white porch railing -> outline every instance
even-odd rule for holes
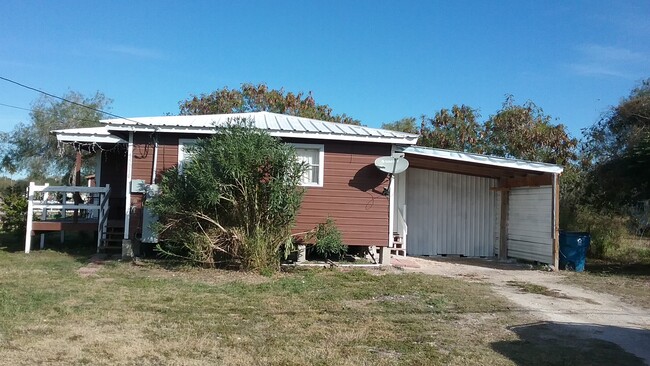
[[[27,191],[28,200],[26,233],[25,240],[25,253],[29,253],[31,249],[31,238],[34,227],[34,215],[40,216],[40,222],[59,222],[78,223],[80,213],[85,215],[82,220],[92,223],[96,220],[98,233],[97,244],[98,250],[106,234],[109,204],[110,186],[102,187],[64,186],[37,185],[31,181]],[[77,204],[74,200],[75,192],[82,196],[83,202]],[[44,249],[44,234],[40,236],[40,248]]]

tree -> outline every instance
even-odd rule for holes
[[[613,107],[593,126],[586,131],[583,149],[585,154],[583,162],[589,171],[589,183],[587,190],[591,203],[599,207],[618,210],[637,201],[650,198],[650,79],[646,79],[633,89],[628,97],[621,100],[619,104]]]
[[[262,111],[298,116],[322,120],[356,125],[360,125],[360,121],[344,114],[340,115],[333,114],[332,108],[327,105],[316,103],[311,94],[286,92],[282,89],[271,89],[265,84],[254,85],[249,83],[241,84],[241,89],[230,89],[226,87],[215,91],[209,94],[193,95],[188,99],[179,103],[181,115],[194,115],[215,114],[257,112]]]
[[[55,136],[49,133],[53,130],[73,128],[99,126],[99,120],[103,114],[95,110],[103,110],[113,102],[100,92],[91,97],[85,97],[80,93],[71,91],[64,96],[65,99],[94,108],[94,110],[45,96],[41,97],[34,102],[30,113],[31,121],[27,123],[19,123],[12,132],[2,134],[4,156],[2,160],[2,169],[9,172],[25,172],[28,179],[39,180],[55,176],[60,177],[71,172],[74,166],[76,153],[73,147],[58,144]]]
[[[160,218],[159,233],[163,243],[160,248],[164,253],[185,258],[211,267],[221,261],[239,264],[243,269],[264,271],[279,269],[281,249],[291,247],[291,231],[301,202],[303,191],[299,185],[304,167],[296,158],[293,147],[242,121],[226,127],[220,127],[212,137],[201,140],[189,149],[190,160],[184,164],[182,174],[175,167],[164,173],[160,185],[161,195],[149,203]]]
[[[482,125],[476,120],[479,116],[477,110],[465,105],[454,105],[450,110],[446,109],[442,109],[435,114],[433,118],[422,117],[421,136],[420,144],[439,148],[469,152],[482,153]]]
[[[420,129],[416,122],[416,118],[412,117],[406,117],[397,121],[384,123],[383,123],[380,128],[394,131],[398,131],[407,133],[420,134]]]
[[[516,105],[512,96],[507,96],[502,108],[484,123],[484,149],[486,154],[564,165],[576,159],[575,150],[578,140],[570,137],[563,124],[551,124],[552,118],[548,115],[544,114],[543,110],[530,100],[522,105]]]
[[[570,137],[563,124],[552,124],[552,118],[543,113],[542,109],[530,101],[522,105],[516,105],[512,96],[507,96],[502,108],[484,122],[479,121],[480,116],[477,110],[466,105],[455,105],[450,109],[443,108],[432,117],[422,116],[418,132],[421,136],[417,145],[468,152],[566,165],[576,159],[575,149],[578,141]],[[398,121],[383,124],[383,128],[407,132],[415,132],[415,118],[404,118]]]

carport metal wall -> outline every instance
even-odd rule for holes
[[[493,189],[499,184],[495,179],[413,168],[409,168],[406,173],[407,219],[409,230],[407,249],[407,255],[460,255],[472,257],[493,256],[496,237],[498,203],[496,199],[496,193]]]
[[[559,212],[559,176],[563,169],[556,165],[501,158],[437,149],[416,147],[402,149],[411,166],[407,172],[407,183],[401,186],[407,189],[407,222],[409,234],[406,244],[408,255],[460,254],[470,256],[497,255],[501,258],[512,257],[538,261],[551,264],[557,269],[559,254],[558,240]],[[473,225],[482,225],[484,232],[492,232],[492,248],[486,248],[480,240],[473,240],[474,255],[459,238],[471,235]],[[479,201],[472,204],[481,206],[481,202],[494,202],[494,210],[481,218],[474,211],[467,211],[468,202],[473,199]],[[461,184],[463,180],[478,182],[482,180],[489,181],[487,200],[480,199],[475,185],[473,189]],[[448,188],[434,188],[442,183],[435,180],[446,175],[448,180],[457,181]],[[442,230],[452,230],[444,234],[433,227],[440,226],[442,221]],[[457,245],[449,244],[449,240],[457,240]],[[420,248],[427,243],[433,248]],[[440,245],[440,236],[447,236]],[[464,221],[466,225],[458,225]],[[464,232],[458,230],[463,227]]]

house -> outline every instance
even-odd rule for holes
[[[329,216],[335,220],[347,245],[379,247],[385,261],[390,251],[399,255],[445,255],[514,257],[558,265],[558,244],[559,166],[414,146],[419,135],[358,126],[354,126],[266,112],[189,116],[169,116],[102,120],[102,127],[52,131],[59,141],[98,151],[95,178],[98,188],[111,184],[108,219],[112,232],[120,231],[123,248],[128,249],[134,240],[147,240],[149,216],[143,206],[147,186],[156,183],[162,171],[183,162],[187,158],[184,147],[200,138],[215,133],[214,127],[243,118],[285,142],[294,144],[299,157],[310,166],[302,181],[307,190],[296,223],[296,233],[310,230]],[[404,157],[411,164],[404,174],[391,175],[382,172],[373,164],[377,157],[397,155]]]

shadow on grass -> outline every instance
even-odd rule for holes
[[[646,330],[588,324],[573,324],[553,322],[541,322],[512,327],[508,328],[518,335],[519,339],[514,341],[504,341],[496,342],[491,345],[493,349],[519,365],[645,365],[644,360],[636,356],[630,352],[650,359],[650,353],[647,346],[650,342],[650,331]],[[611,340],[626,344],[626,350]]]
[[[64,243],[60,243],[60,236],[59,232],[55,232],[45,234],[45,249],[67,254],[74,257],[78,262],[87,263],[92,255],[96,253],[96,240],[91,233],[81,232],[66,232]],[[25,248],[25,240],[24,233],[10,233],[2,232],[0,235],[0,250],[11,253],[23,252]],[[32,246],[31,251],[38,251],[40,246],[40,235],[32,237]]]

